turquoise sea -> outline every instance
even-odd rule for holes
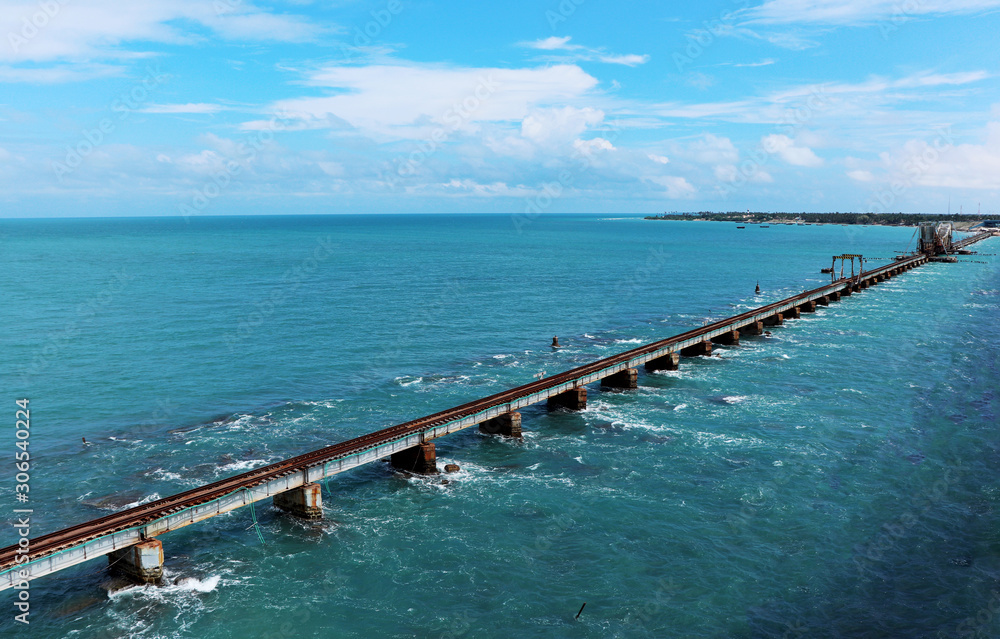
[[[996,238],[977,245],[973,264],[929,264],[734,347],[716,347],[719,357],[684,359],[680,371],[640,375],[640,389],[616,394],[593,387],[584,413],[524,409],[524,442],[495,439],[471,429],[437,441],[439,466],[455,462],[462,470],[435,478],[408,478],[379,463],[334,478],[324,488],[325,521],[298,522],[262,502],[256,510],[263,544],[247,508],[163,536],[169,586],[108,591],[105,558],[32,582],[30,628],[14,622],[13,593],[0,593],[0,634],[5,637],[429,637],[446,639],[484,637],[1000,637],[1000,262]],[[0,273],[5,302],[0,321],[0,386],[7,415],[0,455],[14,454],[15,399],[31,400],[33,533],[42,534],[505,389],[817,286],[832,255],[847,252],[885,259],[913,245],[911,228],[813,226],[736,229],[734,224],[646,221],[637,216],[383,216],[0,220]],[[13,463],[0,480],[0,514],[14,518]],[[16,532],[2,528],[0,546],[16,543]],[[553,334],[567,347],[549,349]]]

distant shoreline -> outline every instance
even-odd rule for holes
[[[918,214],[834,213],[700,213],[696,214],[667,214],[644,217],[648,220],[706,221],[756,225],[850,225],[916,227],[922,222],[951,222],[956,230],[966,230],[980,222],[997,218],[990,215],[966,215],[949,217],[931,214]]]

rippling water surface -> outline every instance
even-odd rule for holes
[[[685,359],[679,372],[640,375],[640,389],[618,394],[591,388],[588,410],[575,414],[526,408],[523,443],[490,438],[471,429],[438,441],[439,465],[456,462],[462,471],[434,479],[404,477],[377,463],[330,480],[324,489],[325,521],[300,523],[262,503],[257,509],[262,545],[248,508],[165,535],[169,586],[109,592],[102,558],[33,583],[31,633],[40,637],[947,637],[1000,635],[1000,465],[997,408],[1000,350],[1000,261],[988,254],[977,263],[927,265],[734,347],[715,347],[718,357]],[[851,252],[884,259],[907,248],[913,229],[824,226],[735,229],[735,225],[584,216],[541,217],[519,227],[506,216],[335,217],[10,221],[0,223],[6,313],[2,317],[4,399],[31,398],[35,532],[47,532],[463,402],[818,286],[832,254]],[[12,477],[0,485],[0,504],[13,509]],[[0,632],[14,632],[13,613],[0,617]],[[556,352],[547,347],[554,334],[567,346]],[[1000,240],[976,245],[992,253]],[[17,541],[9,528],[0,544]]]

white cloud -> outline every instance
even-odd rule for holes
[[[704,164],[735,164],[738,160],[740,154],[730,139],[726,137],[719,137],[712,134],[706,134],[689,144],[684,151],[685,155],[694,162]]]
[[[552,36],[547,38],[535,41],[521,43],[521,46],[542,50],[578,50],[584,48],[580,45],[570,45],[571,36],[561,37]]]
[[[217,104],[199,103],[188,103],[186,104],[155,104],[140,110],[146,113],[165,114],[213,114],[225,110],[223,106]]]
[[[845,174],[851,179],[860,182],[872,182],[875,178],[872,172],[865,170],[858,169],[849,171]]]
[[[573,145],[574,149],[579,153],[586,156],[590,156],[598,151],[609,151],[615,149],[614,145],[609,141],[603,138],[598,137],[588,140],[574,140]]]
[[[602,62],[613,64],[617,64],[634,67],[649,62],[650,56],[645,54],[641,55],[635,54],[626,54],[624,55],[602,55],[597,58]]]
[[[880,20],[903,19],[913,16],[926,15],[969,14],[1000,8],[1000,0],[922,0],[907,2],[896,0],[767,0],[760,5],[746,10],[741,15],[751,22],[767,24],[792,24],[799,23],[823,25],[847,25],[870,24]]]
[[[916,139],[908,141],[898,153],[883,155],[889,170],[889,178],[895,183],[940,188],[986,189],[997,190],[1000,184],[1000,123],[991,121],[987,126],[985,139],[982,144],[952,144],[949,133],[944,132],[932,140]]]
[[[649,153],[651,154],[647,154],[647,157],[654,162],[660,164],[667,164],[670,160],[665,156],[653,154]]]
[[[210,2],[202,0],[144,0],[140,2],[122,2],[118,0],[88,0],[84,2],[53,1],[45,6],[36,0],[7,0],[0,15],[0,34],[4,34],[6,42],[0,49],[0,60],[15,61],[91,60],[97,58],[118,58],[136,55],[122,52],[118,47],[125,42],[189,43],[197,40],[177,26],[179,22],[194,22],[225,38],[267,41],[302,41],[312,39],[324,31],[302,17],[289,14],[272,13],[249,2]]]
[[[644,179],[649,182],[663,188],[666,192],[667,197],[673,199],[684,199],[693,197],[698,191],[685,178],[674,176],[651,176]]]
[[[338,91],[336,95],[287,99],[273,104],[273,110],[315,128],[335,126],[335,122],[346,123],[366,134],[391,139],[428,139],[439,130],[446,136],[456,131],[472,131],[479,122],[519,122],[531,116],[542,117],[536,110],[550,105],[581,102],[597,84],[597,80],[575,65],[566,65],[521,69],[485,68],[448,68],[436,66],[369,65],[354,67],[328,67],[313,73],[308,80],[309,85]],[[527,128],[540,136],[547,123],[542,121],[531,121]],[[243,124],[248,129],[259,126],[260,122]],[[565,111],[565,118],[572,119],[569,111]]]
[[[567,142],[576,138],[589,128],[603,121],[605,115],[602,111],[588,107],[582,109],[570,106],[554,108],[540,109],[534,111],[523,119],[521,126],[521,136],[539,145],[546,146]]]
[[[543,51],[564,52],[571,52],[554,59],[564,62],[593,61],[598,61],[610,64],[616,64],[634,67],[646,63],[650,60],[650,55],[628,54],[613,54],[608,52],[603,48],[591,48],[575,44],[570,44],[571,36],[561,37],[552,36],[540,40],[519,43],[519,46]]]
[[[761,145],[767,153],[776,154],[789,164],[796,166],[813,167],[821,166],[824,162],[810,148],[798,145],[795,141],[787,136],[779,134],[772,134],[761,138]]]

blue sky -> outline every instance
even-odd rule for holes
[[[710,210],[946,212],[1000,211],[1000,49],[1000,0],[755,0],[701,3],[564,1],[477,3],[414,0],[261,2],[248,0],[2,0],[0,14],[0,217],[431,212],[657,212]]]

